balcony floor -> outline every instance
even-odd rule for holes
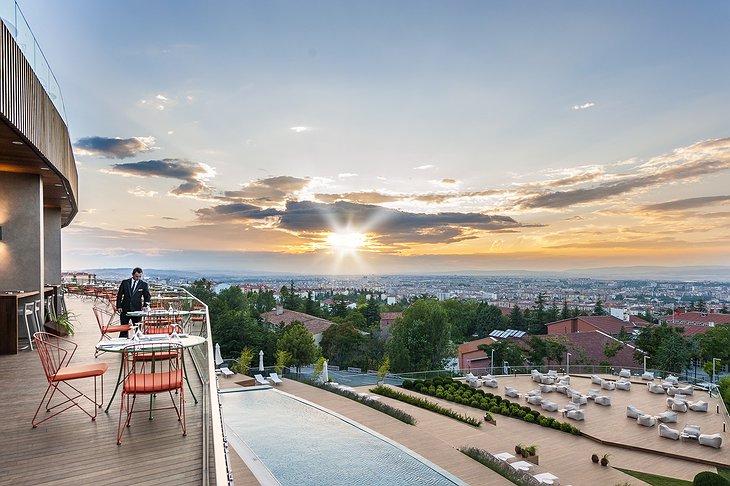
[[[40,484],[67,485],[105,484],[126,485],[202,484],[202,420],[201,405],[195,405],[188,392],[186,399],[187,436],[183,437],[174,410],[163,410],[156,413],[151,422],[144,413],[136,414],[124,435],[122,445],[115,444],[119,416],[120,394],[116,395],[108,414],[100,410],[95,422],[77,409],[71,409],[32,429],[31,420],[48,384],[36,350],[0,356],[0,403],[2,420],[0,426],[0,485]],[[71,339],[79,345],[72,363],[94,362],[94,345],[99,341],[99,332],[90,302],[69,296],[67,303],[69,310],[77,315],[76,332]],[[114,389],[120,365],[120,354],[106,353],[95,360],[109,363],[110,368],[105,375],[104,386],[105,407]],[[202,386],[190,361],[186,359],[192,387],[198,399],[202,394]],[[78,381],[79,388],[93,396],[93,379]],[[166,406],[169,397],[161,396],[158,400],[161,406]],[[145,399],[137,401],[137,408],[143,409],[147,404]]]

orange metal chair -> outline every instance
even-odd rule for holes
[[[168,407],[156,408],[156,410],[174,409],[182,428],[183,436],[186,436],[186,426],[184,404],[184,390],[183,349],[180,344],[172,343],[163,344],[138,344],[127,346],[123,352],[123,383],[117,439],[117,444],[121,444],[124,428],[130,426],[130,421],[133,413],[147,412],[151,413],[153,402],[153,396],[167,391],[173,404]],[[150,409],[134,410],[135,400],[138,395],[146,395],[151,396]],[[178,395],[179,405],[174,402],[173,390]],[[121,420],[126,413],[126,419]]]
[[[110,333],[126,331],[130,331],[130,325],[120,325],[122,324],[115,325],[111,323],[116,315],[104,309],[96,306],[94,306],[93,311],[97,321],[101,334],[101,339],[111,339]],[[97,349],[95,353],[95,357],[101,352]]]
[[[179,318],[175,317],[161,316],[145,316],[142,322],[142,330],[144,334],[172,334],[175,330],[179,333],[183,331],[179,323]]]
[[[38,351],[48,382],[48,387],[31,422],[34,428],[49,419],[75,406],[81,410],[94,421],[97,414],[97,407],[101,407],[103,403],[103,376],[109,367],[107,363],[95,363],[71,365],[70,362],[77,348],[77,344],[69,340],[44,332],[34,333],[34,338]],[[94,377],[94,396],[93,400],[68,382],[72,380]],[[94,410],[93,415],[81,406],[79,402],[79,398],[85,398],[94,404]],[[45,403],[46,412],[50,412],[60,407],[67,406],[36,422],[39,412]],[[57,391],[67,399],[51,407],[51,402]],[[101,401],[97,403],[97,377],[101,377]],[[74,391],[68,393],[62,389],[60,385],[65,385]]]

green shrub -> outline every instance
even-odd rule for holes
[[[566,422],[565,422],[561,424],[560,425],[560,430],[566,432],[571,432],[572,428],[573,428],[572,425]]]
[[[552,424],[551,422],[551,427],[554,429],[561,430],[561,422],[557,420],[553,420]]]
[[[433,395],[435,394],[436,390],[436,388],[432,385],[431,384],[428,388],[428,394]]]
[[[699,473],[695,476],[692,484],[696,486],[726,486],[730,485],[730,482],[721,476],[719,474],[707,471],[704,471]]]
[[[403,381],[402,386],[404,389],[409,390],[413,390],[414,386],[414,384],[412,380],[409,380],[407,379]]]
[[[437,389],[435,393],[435,397],[440,398],[444,398],[444,395],[443,390],[439,389]]]
[[[493,413],[497,413],[497,415],[500,411],[500,408],[496,405],[492,405],[489,409],[490,412]]]
[[[524,421],[530,423],[534,423],[535,421],[535,417],[533,414],[529,413],[527,413],[524,417]]]
[[[404,402],[437,413],[450,417],[476,427],[481,426],[481,420],[462,414],[450,409],[441,406],[435,403],[393,389],[389,387],[379,385],[369,390],[370,392],[378,394]]]

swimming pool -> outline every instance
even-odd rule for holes
[[[221,394],[225,425],[235,436],[231,442],[241,456],[235,439],[240,438],[260,459],[283,486],[315,485],[319,486],[389,485],[400,486],[432,485],[436,486],[467,485],[463,481],[405,448],[376,433],[307,402],[278,391],[277,390],[237,391]]]

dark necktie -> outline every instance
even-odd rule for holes
[[[137,282],[135,279],[132,284],[132,294],[134,294],[136,288]]]

